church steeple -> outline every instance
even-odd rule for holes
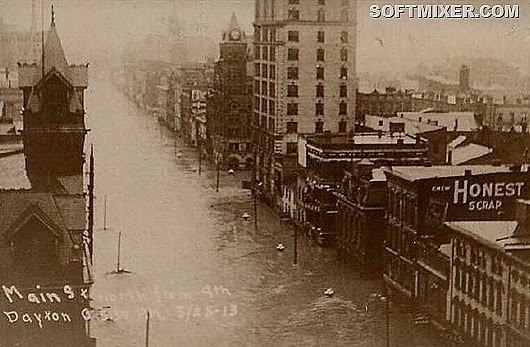
[[[55,14],[52,6],[52,15],[50,27],[47,35],[40,64],[26,65],[19,66],[19,85],[23,92],[24,116],[23,114],[24,129],[23,138],[27,173],[34,187],[46,190],[63,176],[82,176],[84,159],[84,140],[86,132],[84,117],[84,91],[88,85],[88,65],[68,65],[55,21]]]
[[[245,39],[245,34],[238,22],[237,17],[235,13],[233,13],[229,24],[227,30],[223,32],[223,42],[243,42]]]

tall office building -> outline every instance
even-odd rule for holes
[[[256,149],[257,178],[262,184],[264,196],[271,198],[278,195],[282,186],[288,179],[289,173],[296,166],[297,140],[299,134],[316,133],[347,133],[354,130],[356,80],[355,63],[356,41],[356,0],[255,0],[254,43],[255,47],[254,108],[254,142],[258,145]]]

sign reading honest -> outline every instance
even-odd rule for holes
[[[516,199],[528,198],[529,187],[530,183],[528,173],[524,172],[513,172],[511,173],[503,173],[487,174],[471,176],[457,177],[449,179],[443,179],[431,185],[430,189],[435,198],[440,198],[448,202],[447,220],[455,221],[492,220],[513,220],[515,216]]]

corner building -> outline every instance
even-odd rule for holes
[[[297,134],[325,133],[347,133],[354,130],[356,78],[355,63],[356,41],[356,0],[255,0],[254,43],[254,135],[253,139],[256,149],[257,178],[263,185],[263,194],[270,200],[279,199],[284,179],[296,169]]]

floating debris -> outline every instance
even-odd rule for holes
[[[334,295],[334,293],[333,289],[329,288],[328,288],[324,291],[324,295],[328,297],[330,297]]]
[[[229,169],[228,172],[229,174],[233,174],[234,172],[234,170],[233,169]]]
[[[246,221],[249,220],[250,216],[246,211],[242,214],[241,218]]]
[[[277,245],[276,248],[278,251],[283,251],[286,247],[281,243]]]

